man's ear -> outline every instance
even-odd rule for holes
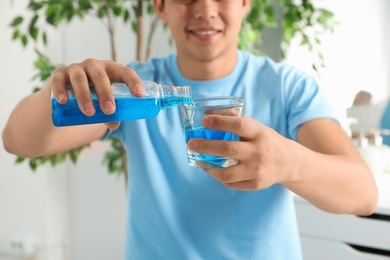
[[[242,0],[242,4],[244,8],[245,6],[246,12],[245,10],[246,14],[249,12],[251,4],[251,0]]]
[[[156,13],[162,22],[166,23],[166,19],[164,7],[163,0],[153,0],[154,8]]]

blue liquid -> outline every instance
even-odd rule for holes
[[[202,127],[194,129],[184,129],[185,139],[187,143],[191,138],[201,138],[209,140],[215,140],[236,141],[240,140],[238,136],[229,132],[225,132],[216,130],[212,130]],[[226,162],[232,159],[224,157],[198,153],[192,152],[190,156],[190,160],[206,162],[204,163],[209,164],[219,167],[223,167]]]
[[[152,97],[148,98],[140,98],[118,97],[114,99],[116,104],[116,109],[114,113],[110,115],[105,114],[100,108],[98,102],[96,94],[92,94],[92,100],[96,111],[93,116],[87,116],[82,113],[77,104],[77,102],[74,96],[69,96],[69,101],[65,104],[60,104],[52,97],[52,118],[55,126],[65,126],[100,123],[111,122],[117,122],[140,119],[156,117],[160,110],[173,107],[181,104],[193,102],[191,98],[175,97],[169,97],[160,99]]]

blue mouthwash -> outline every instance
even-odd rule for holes
[[[140,119],[156,117],[161,110],[184,104],[192,104],[191,91],[190,86],[177,86],[158,84],[152,81],[144,80],[145,94],[143,97],[135,97],[131,94],[127,85],[123,83],[112,83],[112,91],[116,105],[116,109],[114,113],[109,115],[105,114],[101,109],[98,103],[97,95],[92,86],[90,88],[92,100],[95,107],[95,114],[91,116],[87,116],[82,113],[78,106],[75,94],[69,85],[68,90],[68,94],[69,98],[67,104],[61,104],[56,101],[52,94],[51,100],[52,106],[52,119],[55,126],[65,126],[100,123],[113,122],[117,122]]]
[[[194,129],[184,129],[185,138],[186,142],[193,138],[202,138],[208,140],[214,140],[235,141],[239,141],[240,137],[232,133],[204,128],[202,125]],[[207,163],[217,166],[222,167],[229,158],[218,156],[197,153],[193,152],[194,157],[189,159],[194,160],[200,160]]]

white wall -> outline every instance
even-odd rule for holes
[[[16,249],[11,247],[11,241],[18,242],[23,242],[25,246],[31,245],[30,241],[40,247],[40,255],[53,256],[61,252],[64,245],[58,238],[58,234],[66,234],[60,230],[64,225],[61,218],[56,218],[61,209],[52,206],[63,202],[61,197],[62,191],[58,190],[50,196],[51,187],[56,187],[62,176],[60,168],[51,174],[59,176],[55,181],[45,168],[33,173],[27,165],[15,166],[14,162],[16,157],[5,152],[2,148],[2,141],[0,141],[0,259],[14,259],[7,253],[15,253]],[[34,57],[33,49],[22,49],[21,44],[11,43],[11,32],[8,26],[12,18],[26,5],[27,1],[0,1],[0,74],[2,95],[0,95],[0,126],[2,130],[12,109],[22,97],[31,92],[31,85],[30,81],[33,71],[32,61]],[[45,247],[50,244],[50,252]]]
[[[390,20],[390,1],[386,0],[345,0],[341,1],[333,0],[324,1],[316,0],[315,3],[333,11],[340,25],[336,27],[334,34],[329,34],[324,37],[320,49],[325,58],[325,68],[320,70],[319,75],[310,68],[315,54],[308,54],[306,49],[299,46],[299,40],[295,41],[288,54],[287,61],[301,68],[316,77],[321,85],[325,88],[338,112],[341,117],[345,116],[346,109],[350,107],[356,93],[360,90],[370,91],[373,97],[372,103],[377,103],[389,97],[390,93],[390,26],[389,28]]]

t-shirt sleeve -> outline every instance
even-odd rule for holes
[[[110,138],[111,137],[115,136],[114,131],[115,133],[115,130],[111,130],[109,129],[106,133],[106,134],[99,140],[104,141]]]
[[[285,77],[286,97],[288,128],[288,133],[293,140],[296,140],[296,135],[300,126],[304,123],[314,119],[325,118],[329,118],[338,122],[339,120],[326,95],[323,89],[321,89],[315,79],[301,72],[295,72]]]

